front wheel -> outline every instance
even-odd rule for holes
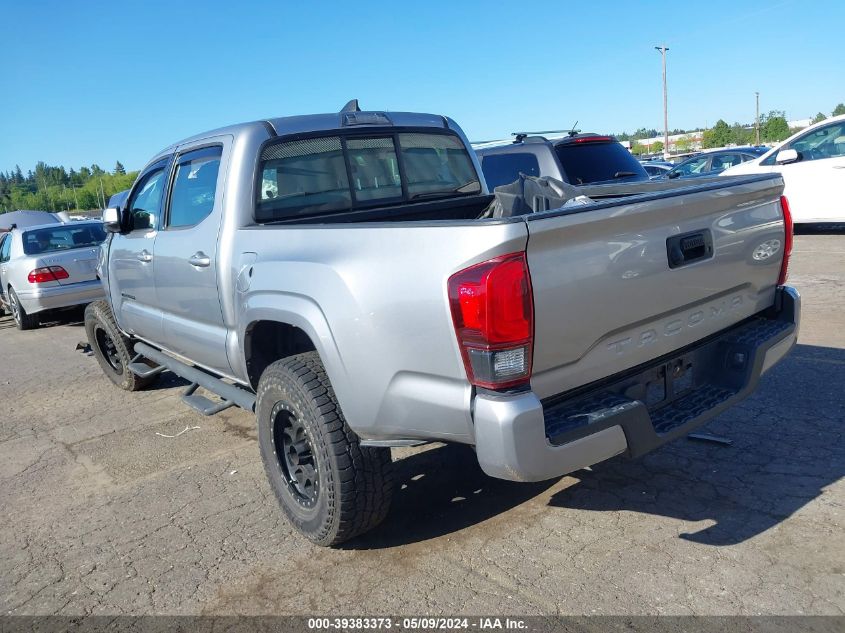
[[[10,286],[9,291],[9,301],[12,314],[16,325],[19,330],[29,330],[37,328],[40,323],[38,315],[33,315],[27,314],[20,302],[14,290]]]
[[[287,517],[297,530],[317,545],[333,546],[370,530],[383,520],[388,511],[393,488],[392,463],[389,448],[360,447],[358,438],[346,423],[324,368],[316,351],[285,358],[272,364],[263,373],[258,386],[256,408],[260,451],[269,481]]]
[[[89,344],[97,360],[106,376],[117,386],[127,391],[135,391],[140,390],[148,386],[157,379],[158,375],[142,378],[133,373],[128,366],[133,356],[131,340],[121,332],[116,323],[109,304],[105,301],[100,300],[90,304],[85,308],[84,319],[85,328]]]

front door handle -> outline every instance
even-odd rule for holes
[[[151,262],[154,256],[145,249],[137,254],[137,259],[142,262],[147,263]]]
[[[192,265],[198,267],[208,267],[210,264],[210,258],[201,251],[198,251],[187,260]]]

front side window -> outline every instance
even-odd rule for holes
[[[693,159],[679,165],[672,170],[672,173],[677,173],[684,176],[689,175],[702,173],[708,160],[707,156]]]
[[[128,206],[129,223],[131,231],[140,230],[155,230],[159,223],[165,179],[165,170],[163,165],[152,170],[143,176],[140,183],[133,193]]]
[[[459,138],[450,134],[384,132],[367,136],[334,136],[302,139],[271,144],[264,149],[261,156],[259,189],[256,201],[256,221],[268,221],[313,216],[408,202],[423,198],[452,197],[458,194],[475,194],[481,191],[479,180],[468,152]]]
[[[28,231],[23,234],[23,247],[25,255],[35,255],[100,245],[106,238],[106,232],[101,224],[90,224],[74,225],[70,224]]]
[[[170,199],[168,226],[175,228],[192,226],[198,224],[210,214],[213,209],[215,198],[222,151],[222,147],[216,146],[185,153],[178,158]]]
[[[817,160],[845,156],[845,122],[840,122],[819,128],[808,134],[793,141],[789,148],[798,151],[802,161]]]

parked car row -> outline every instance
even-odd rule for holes
[[[0,235],[0,310],[11,312],[18,329],[25,330],[37,327],[44,312],[85,304],[103,297],[104,292],[96,270],[100,247],[106,236],[102,221],[75,221],[71,223],[52,223],[19,228],[13,224],[11,230]]]

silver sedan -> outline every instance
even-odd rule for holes
[[[96,270],[101,244],[107,236],[100,221],[42,225],[15,229],[0,236],[0,307],[12,313],[18,329],[33,329],[39,325],[39,313],[49,310],[70,307],[91,302],[104,297],[104,291]]]

